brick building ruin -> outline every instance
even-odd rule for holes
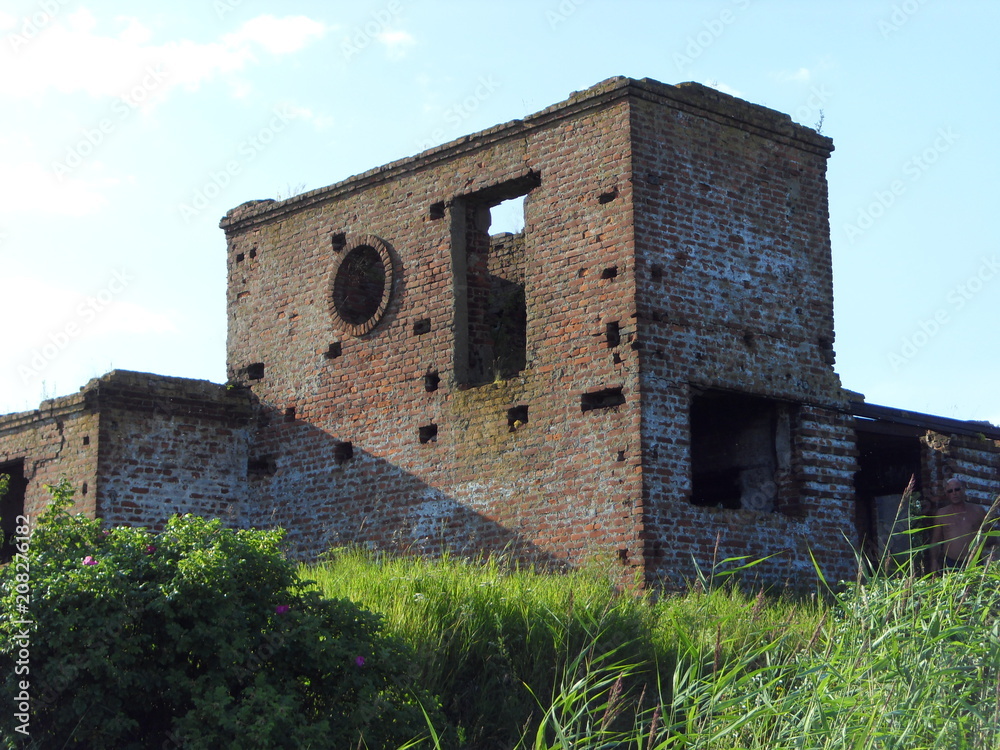
[[[842,387],[834,368],[833,299],[826,174],[832,141],[784,115],[696,85],[614,78],[541,111],[281,202],[252,200],[230,211],[222,221],[228,250],[228,386],[117,370],[35,411],[0,417],[0,468],[15,478],[4,509],[37,513],[47,500],[41,485],[65,474],[77,484],[79,508],[115,523],[158,525],[176,511],[221,516],[240,526],[283,526],[296,553],[307,556],[350,543],[422,554],[496,552],[562,565],[609,559],[652,585],[678,586],[722,558],[772,556],[754,569],[771,582],[813,580],[813,554],[830,581],[852,576],[855,546],[887,538],[883,509],[914,473],[919,486],[933,489],[950,475],[965,478],[970,499],[989,504],[1000,480],[1000,428],[874,406]],[[523,232],[490,234],[494,209],[512,199],[523,204]]]

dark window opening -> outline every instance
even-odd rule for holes
[[[444,202],[438,202],[431,204],[428,217],[432,220],[437,220],[445,217],[445,206]]]
[[[856,502],[855,521],[860,549],[871,562],[882,560],[887,553],[891,555],[905,555],[914,540],[905,533],[909,525],[909,508],[901,505],[901,498],[912,476],[915,481],[915,491],[921,492],[921,454],[920,439],[922,429],[857,420],[858,471],[854,478]]]
[[[286,422],[294,422],[296,418],[296,406],[290,406],[285,408],[284,413],[284,417]]]
[[[247,365],[244,369],[245,375],[248,380],[260,380],[264,378],[265,367],[264,363],[254,363]]]
[[[24,461],[23,459],[0,464],[0,473],[9,476],[7,491],[0,499],[0,530],[2,530],[2,543],[0,543],[0,562],[6,563],[11,561],[17,551],[18,523],[19,517],[24,515],[25,497],[27,482],[24,472]],[[22,525],[25,519],[21,517]]]
[[[606,330],[605,332],[607,348],[613,348],[619,346],[621,342],[619,321],[614,321],[606,324]]]
[[[662,279],[663,275],[663,267],[659,265],[654,265],[651,269],[650,275],[652,280],[657,281]]]
[[[244,253],[240,252],[242,253],[237,253],[235,257],[236,262],[239,263],[243,262],[245,257]]]
[[[346,233],[334,233],[331,237],[331,245],[333,252],[339,253],[345,249],[347,243],[346,238]]]
[[[327,359],[333,359],[342,356],[342,342],[335,342],[330,344],[327,350],[323,356]]]
[[[249,258],[254,259],[257,255],[257,250],[256,246],[252,246],[250,250],[248,256],[249,254]]]
[[[423,319],[413,322],[413,335],[422,335],[430,332],[431,328],[431,323],[430,319]]]
[[[528,405],[518,405],[507,410],[507,420],[509,431],[514,432],[520,427],[528,422]]]
[[[753,510],[763,512],[788,509],[797,499],[788,497],[794,489],[791,484],[792,450],[792,406],[769,399],[736,393],[709,390],[693,395],[690,409],[691,467],[692,482],[691,503],[698,506]]]
[[[586,412],[594,410],[612,408],[624,404],[625,400],[622,387],[599,390],[595,392],[585,393],[581,395],[581,411]]]
[[[602,270],[600,279],[612,279],[617,277],[618,273],[618,267],[609,267]]]
[[[89,434],[88,436],[84,436],[82,439],[82,444],[87,447],[90,443],[90,439]]]
[[[337,463],[341,464],[346,462],[353,458],[354,454],[352,442],[346,441],[335,444],[333,452],[334,458]]]
[[[434,392],[439,388],[440,378],[438,371],[429,371],[424,376],[424,384],[426,392]]]
[[[512,378],[527,368],[527,303],[525,291],[527,272],[527,252],[524,228],[530,211],[531,191],[540,184],[538,174],[529,175],[455,200],[452,206],[452,243],[456,298],[456,375],[461,384],[476,385]]]
[[[599,204],[603,205],[611,202],[615,200],[618,196],[618,191],[617,187],[616,187],[600,194],[598,198]]]
[[[419,427],[419,440],[422,445],[430,442],[436,442],[438,433],[438,427],[435,423]]]

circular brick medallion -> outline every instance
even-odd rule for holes
[[[331,276],[330,289],[331,307],[336,321],[345,332],[357,336],[367,334],[379,323],[389,303],[393,287],[394,275],[392,258],[387,244],[375,235],[361,236],[358,241],[347,246],[340,253]]]

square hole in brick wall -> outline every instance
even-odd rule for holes
[[[259,479],[275,475],[277,466],[275,457],[271,455],[263,455],[261,456],[248,458],[247,465],[247,473],[250,480]]]
[[[513,432],[528,422],[528,405],[518,405],[507,410],[507,423],[510,432]]]
[[[602,270],[600,278],[605,280],[609,279],[613,279],[617,277],[618,273],[618,267],[609,267]]]
[[[424,444],[437,441],[438,431],[438,426],[435,424],[430,424],[419,427],[419,440],[421,444]]]
[[[430,205],[429,212],[429,218],[432,220],[438,220],[445,217],[445,206],[444,202],[437,202]]]
[[[347,242],[345,233],[341,232],[342,233],[335,233],[331,235],[331,247],[333,251],[337,253],[341,252],[345,249]]]
[[[333,453],[335,461],[342,464],[352,459],[354,455],[352,442],[346,441],[335,444]]]
[[[780,491],[775,477],[790,470],[792,445],[790,407],[774,400],[740,393],[713,390],[693,393],[690,405],[691,501],[694,505],[769,512],[775,510]]]
[[[431,328],[431,320],[426,318],[414,321],[412,329],[414,335],[422,335],[430,332]]]
[[[264,363],[253,363],[246,366],[244,370],[245,375],[248,380],[260,380],[264,378],[265,368]]]
[[[342,354],[342,342],[335,342],[330,344],[327,350],[324,354],[325,359],[332,359],[340,357]]]

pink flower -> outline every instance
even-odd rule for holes
[[[290,605],[277,605],[275,608],[275,614],[283,614],[290,610]]]
[[[157,549],[155,545],[150,544],[146,547],[146,551],[149,555],[150,554],[154,553]]]
[[[363,667],[365,663],[365,659],[364,657],[359,655],[355,657],[354,661],[357,667]]]
[[[84,558],[83,563],[85,565],[98,565],[97,561],[93,557],[88,555]]]

